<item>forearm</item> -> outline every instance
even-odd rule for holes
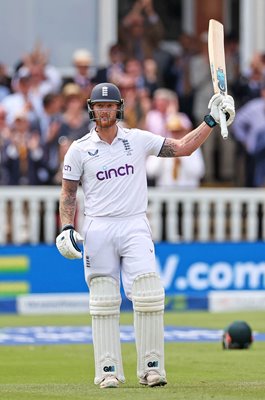
[[[187,134],[181,139],[177,139],[169,138],[166,139],[159,154],[159,157],[173,157],[188,156],[194,152],[198,148],[203,144],[210,134],[212,129],[204,122],[198,126],[198,127]]]
[[[76,197],[78,185],[78,181],[71,181],[63,180],[61,193],[60,198],[59,212],[60,214],[61,225],[64,226],[69,224],[74,225],[74,221],[76,209]]]

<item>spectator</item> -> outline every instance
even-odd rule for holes
[[[37,45],[31,53],[27,55],[24,59],[24,65],[28,67],[31,73],[31,87],[30,91],[32,96],[35,100],[34,103],[39,105],[39,115],[42,110],[42,103],[43,97],[47,94],[52,92],[57,93],[61,90],[62,83],[62,79],[56,67],[52,66],[48,61],[48,52],[43,50],[40,45]]]
[[[125,126],[132,128],[138,126],[144,129],[145,125],[146,114],[148,113],[151,107],[151,102],[150,97],[148,92],[144,89],[139,90],[136,86],[132,84],[133,85],[122,88],[121,92],[123,97],[126,102],[126,107],[124,111],[124,121],[121,123]]]
[[[49,93],[44,96],[43,101],[43,110],[42,114],[40,118],[40,126],[41,140],[43,144],[48,143],[52,138],[49,129],[54,121],[59,130],[60,123],[62,119],[62,95],[54,93]]]
[[[183,32],[180,36],[177,44],[171,52],[171,56],[170,61],[165,69],[164,76],[165,87],[169,88],[177,93],[179,99],[180,109],[189,116],[189,117],[194,123],[193,106],[193,101],[194,91],[192,87],[190,69],[190,65],[194,56],[199,52],[197,38],[192,35]]]
[[[7,122],[10,126],[14,121],[14,116],[19,112],[27,112],[30,122],[36,121],[37,117],[37,111],[38,107],[35,106],[32,96],[30,91],[32,83],[32,77],[29,68],[25,67],[21,67],[15,74],[12,81],[12,84],[14,92],[8,95],[3,99],[1,103],[5,109],[7,113]]]
[[[265,54],[259,53],[254,53],[253,55],[248,69],[247,69],[242,73],[238,75],[234,82],[231,86],[232,91],[235,97],[236,104],[238,108],[242,107],[245,104],[252,99],[260,97],[260,92],[262,88],[265,76]]]
[[[205,168],[202,153],[200,148],[193,152],[190,156],[175,158],[162,158],[150,156],[147,161],[147,175],[150,182],[150,180],[156,185],[154,186],[177,188],[175,187],[188,188],[197,188],[200,184],[205,172]],[[177,114],[176,114],[169,117],[167,124],[167,130],[171,133],[171,137],[175,139],[180,139],[186,135],[192,128],[191,124],[183,124],[183,119]]]
[[[27,54],[18,62],[16,67],[16,71],[23,67],[27,67],[30,72],[31,79],[31,83],[29,91],[29,96],[34,109],[38,117],[42,114],[42,101],[44,96],[48,93],[53,92],[58,93],[61,89],[62,83],[62,79],[60,74],[57,68],[49,63],[49,55],[47,50],[43,50],[40,44],[38,42],[32,51]]]
[[[150,100],[150,96],[148,91],[146,87],[146,81],[143,70],[142,63],[138,60],[134,58],[126,61],[125,66],[124,73],[121,74],[119,78],[119,85],[126,104],[124,124],[128,127],[132,128],[138,125],[143,127],[146,114],[147,110],[149,110]]]
[[[134,86],[137,90],[142,90],[145,86],[145,81],[144,79],[142,63],[138,60],[135,58],[131,58],[133,59],[128,59],[125,63],[124,73],[119,75],[119,81],[115,83],[118,84],[122,88],[126,88]]]
[[[35,185],[47,183],[49,174],[46,167],[44,157],[44,152],[41,145],[39,133],[30,130],[30,124],[27,112],[19,112],[15,115],[11,130],[11,134],[4,140],[3,149],[3,161],[2,163],[4,171],[5,180],[5,184],[12,185]]]
[[[49,63],[49,52],[42,49],[40,44],[37,44],[31,53],[27,55],[24,59],[24,65],[28,67],[31,71],[32,75],[36,81],[34,86],[40,85],[40,92],[44,94],[48,92],[59,92],[61,88],[62,84],[62,79],[60,74],[57,68]]]
[[[121,22],[119,29],[119,42],[121,45],[126,59],[135,58],[142,62],[145,58],[153,58],[155,50],[158,46],[164,35],[164,30],[163,25],[158,15],[154,9],[152,0],[136,0],[133,5],[132,9],[124,17]]]
[[[159,85],[158,72],[158,68],[157,64],[155,60],[151,58],[148,58],[144,60],[143,65],[143,72],[144,86],[147,90],[148,93],[151,98],[153,98],[154,92],[158,89]]]
[[[239,147],[236,170],[238,175],[240,174],[241,180],[238,184],[250,187],[259,187],[265,185],[265,144],[264,140],[265,134],[265,84],[263,81],[263,84],[260,97],[250,100],[239,109],[234,122],[233,133]]]
[[[59,92],[62,85],[62,79],[60,74],[57,68],[49,63],[49,51],[43,49],[40,43],[37,43],[31,52],[26,54],[17,64],[15,70],[17,71],[23,66],[28,67],[35,79],[34,86],[38,84],[43,87],[40,91],[43,95],[50,91]],[[48,86],[48,89],[45,88]]]
[[[59,164],[59,154],[58,156],[59,147],[58,140],[60,136],[60,131],[62,124],[62,95],[54,93],[50,93],[44,96],[43,103],[43,112],[42,116],[40,120],[41,142],[45,151],[45,155],[47,166],[50,172],[51,184],[53,175],[57,172]]]
[[[76,140],[83,136],[85,132],[90,130],[89,125],[89,116],[88,112],[84,110],[84,104],[81,89],[77,84],[73,83],[69,83],[64,86],[63,90],[64,110],[62,117],[62,121],[59,133],[59,135],[67,138],[71,141]]]
[[[170,133],[167,129],[167,125],[168,119],[170,115],[175,114],[179,112],[178,99],[177,95],[172,91],[168,89],[164,88],[159,88],[154,92],[152,108],[147,112],[145,122],[145,129],[152,132],[166,137],[170,137]],[[183,124],[189,126],[190,122],[184,114],[179,117],[183,119]]]
[[[110,82],[115,84],[116,83],[120,81],[120,76],[123,74],[124,70],[124,56],[123,52],[122,52],[119,44],[115,44],[111,46],[110,46],[108,54],[109,58],[109,61],[107,66],[99,68],[97,71],[95,78],[93,80],[95,83]]]
[[[91,68],[93,59],[91,54],[88,50],[79,48],[73,54],[72,60],[74,68],[74,73],[73,77],[69,78],[64,81],[64,85],[68,83],[75,83],[80,87],[84,101],[88,98],[94,82],[91,71]]]

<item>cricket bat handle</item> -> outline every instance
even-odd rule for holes
[[[219,110],[220,124],[221,132],[221,136],[222,134],[223,139],[227,139],[228,137],[228,130],[226,122],[226,118],[225,113],[221,110]]]

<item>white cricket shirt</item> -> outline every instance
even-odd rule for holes
[[[164,142],[165,138],[147,131],[136,129],[130,129],[118,127],[118,132],[113,142],[109,144],[101,140],[94,128],[86,135],[82,138],[73,142],[65,155],[63,170],[63,178],[70,180],[81,180],[83,190],[85,199],[85,214],[92,217],[101,216],[127,216],[134,215],[146,212],[148,199],[147,194],[146,163],[147,156],[152,155],[158,155]]]

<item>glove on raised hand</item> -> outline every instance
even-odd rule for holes
[[[209,102],[208,107],[210,109],[210,113],[216,122],[216,123],[220,124],[220,109],[226,116],[226,123],[228,127],[233,121],[235,117],[235,109],[234,100],[232,96],[228,95],[224,96],[218,93],[218,94],[213,95]]]
[[[82,252],[79,248],[77,244],[77,241],[82,241],[84,240],[80,234],[73,229],[75,228],[71,225],[66,225],[63,229],[61,233],[57,236],[56,241],[56,245],[58,250],[63,257],[70,259],[81,259],[82,257]]]

